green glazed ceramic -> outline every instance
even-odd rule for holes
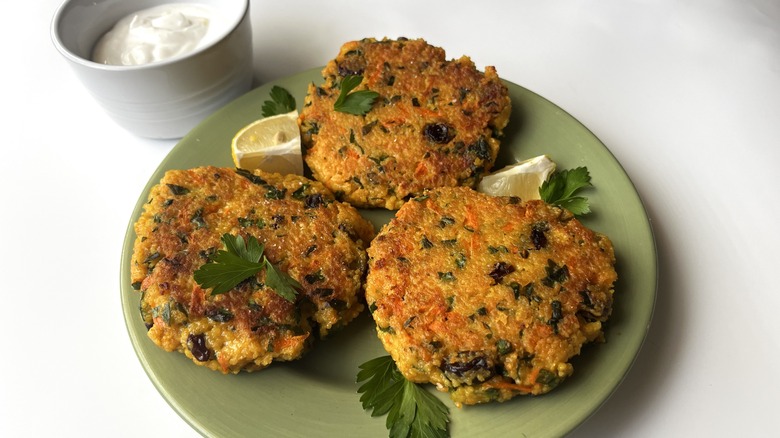
[[[317,344],[309,354],[296,362],[276,363],[261,372],[226,375],[197,366],[181,354],[164,352],[149,340],[138,310],[140,294],[131,288],[129,267],[135,235],[132,227],[141,212],[150,188],[160,180],[166,170],[209,165],[233,167],[229,146],[235,133],[248,123],[261,117],[261,107],[275,84],[292,92],[301,109],[308,83],[321,81],[318,68],[260,86],[222,108],[195,128],[174,147],[149,180],[136,205],[127,229],[121,260],[120,286],[124,317],[133,346],[149,378],[172,408],[188,423],[204,436],[223,437],[247,436],[388,437],[383,418],[372,418],[361,406],[355,380],[359,364],[385,353],[375,334],[373,323],[366,313],[338,334]],[[586,225],[609,236],[615,247],[618,275],[613,314],[605,330],[607,343],[586,345],[581,355],[573,359],[575,374],[548,395],[518,397],[508,402],[456,408],[445,394],[428,387],[450,408],[450,432],[452,437],[503,436],[558,436],[570,432],[598,409],[622,381],[640,350],[651,320],[655,301],[657,280],[656,249],[649,220],[633,184],[613,155],[588,129],[550,101],[507,81],[513,108],[496,168],[545,153],[562,169],[588,166],[594,187],[582,193],[589,198],[593,212],[582,219]],[[362,211],[379,229],[393,214],[385,211]]]

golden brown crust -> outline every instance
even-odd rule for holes
[[[300,177],[213,167],[168,171],[158,185],[151,189],[148,203],[135,225],[136,237],[131,267],[133,285],[141,291],[141,312],[153,341],[166,350],[183,352],[197,363],[224,372],[261,369],[274,360],[294,360],[305,352],[315,334],[322,336],[352,320],[362,309],[359,294],[366,265],[365,248],[374,235],[373,227],[350,205],[336,201],[332,194],[319,183]],[[256,237],[265,247],[265,254],[272,263],[303,285],[294,303],[289,302],[265,285],[265,271],[224,294],[214,295],[194,282],[193,272],[209,260],[209,256],[223,247],[221,236],[227,234]]]
[[[377,324],[377,334],[406,378],[416,382],[430,382],[450,394],[456,403],[473,404],[494,400],[503,401],[519,394],[540,394],[549,391],[574,370],[568,360],[579,353],[582,344],[603,338],[602,324],[610,315],[615,274],[613,248],[607,237],[586,228],[567,211],[536,201],[521,203],[515,198],[487,196],[467,188],[442,188],[429,191],[425,196],[409,201],[380,232],[369,249],[369,271],[366,284],[366,300]]]
[[[475,186],[482,174],[488,172],[494,164],[499,147],[499,138],[508,121],[511,105],[507,89],[500,80],[494,67],[486,67],[482,74],[468,57],[447,61],[443,49],[428,44],[422,39],[377,40],[370,38],[343,44],[338,56],[323,69],[324,84],[311,84],[299,119],[306,160],[316,179],[354,205],[361,207],[399,208],[405,200],[422,193],[424,189],[443,186]],[[365,116],[342,113],[332,109],[340,91],[340,81],[345,75],[361,74],[364,78],[357,90],[367,89],[380,93],[372,108]]]

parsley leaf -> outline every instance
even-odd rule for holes
[[[267,117],[275,115],[284,114],[288,113],[296,109],[296,102],[293,96],[284,88],[277,86],[273,86],[270,92],[271,99],[264,102],[262,106],[262,113],[263,117]]]
[[[574,169],[560,171],[553,173],[547,181],[543,182],[539,189],[539,194],[544,201],[550,204],[557,205],[568,210],[576,215],[583,215],[590,212],[589,204],[587,198],[573,195],[581,189],[592,186],[591,179],[587,167],[579,167]]]
[[[242,236],[233,236],[225,233],[222,237],[223,243],[229,253],[234,254],[249,262],[258,263],[264,251],[264,247],[260,244],[258,240],[250,235],[246,242],[244,240]]]
[[[339,95],[333,107],[337,111],[357,115],[364,115],[370,110],[375,100],[379,95],[379,93],[368,90],[351,91],[362,82],[363,77],[359,75],[348,75],[342,79],[340,86],[341,90]]]
[[[266,285],[288,301],[294,301],[298,290],[301,286],[298,282],[287,274],[279,270],[263,255],[264,247],[255,237],[249,236],[246,242],[242,236],[234,236],[226,233],[221,238],[226,249],[217,251],[209,263],[204,264],[194,272],[194,279],[202,288],[212,288],[212,294],[221,294],[229,291],[245,280],[257,274],[264,269],[266,270]]]
[[[301,288],[301,284],[285,273],[277,270],[274,266],[268,259],[264,257],[264,261],[266,266],[266,285],[271,288],[278,294],[287,300],[291,302],[295,300],[296,290]]]
[[[222,294],[232,289],[244,280],[258,273],[264,268],[263,264],[249,261],[227,251],[218,251],[210,263],[205,264],[194,272],[194,279],[202,288],[213,288],[212,294]]]
[[[449,420],[449,410],[440,400],[419,385],[405,379],[390,356],[382,356],[361,364],[357,377],[357,382],[364,382],[357,391],[362,394],[360,400],[364,409],[372,409],[371,416],[375,417],[387,414],[386,425],[391,438],[423,437],[442,438],[449,436],[447,428]]]

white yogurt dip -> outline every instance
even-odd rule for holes
[[[92,58],[95,62],[113,65],[142,65],[186,54],[215,41],[219,36],[226,24],[215,10],[207,5],[190,3],[172,3],[142,10],[120,19],[111,30],[101,37],[94,49]]]

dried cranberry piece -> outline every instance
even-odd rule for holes
[[[457,376],[462,377],[466,372],[471,371],[477,369],[488,369],[488,363],[484,357],[478,357],[466,362],[445,362],[442,367],[444,371],[451,373]]]
[[[492,266],[494,267],[489,274],[496,284],[500,283],[505,276],[515,271],[515,267],[512,265],[505,262],[498,262]]]
[[[543,230],[539,228],[532,229],[530,237],[535,249],[539,250],[547,246],[547,239],[545,234]]]
[[[446,124],[438,123],[426,125],[423,129],[424,136],[430,141],[439,144],[445,144],[451,141],[455,135],[454,129]]]
[[[312,194],[307,196],[304,201],[304,208],[317,208],[322,206],[326,203],[322,195],[318,193]]]
[[[203,362],[210,360],[211,356],[211,352],[206,345],[205,334],[190,334],[187,339],[187,343],[191,353],[196,360]]]

